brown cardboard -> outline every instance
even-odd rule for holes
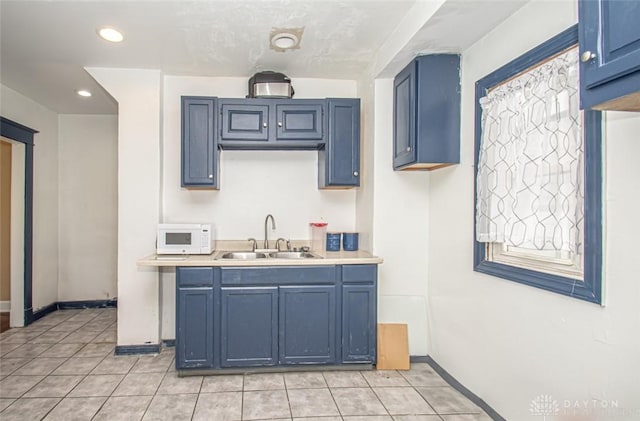
[[[376,368],[379,370],[410,370],[410,365],[408,342],[408,329],[407,324],[378,324],[377,343],[377,363]]]

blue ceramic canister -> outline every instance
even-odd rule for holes
[[[327,233],[326,238],[327,238],[326,245],[326,250],[329,251],[340,251],[341,235],[341,233]]]
[[[343,233],[343,249],[346,251],[354,251],[358,250],[358,244],[359,234],[357,233]]]

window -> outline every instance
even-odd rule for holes
[[[579,111],[578,32],[576,25],[544,43],[476,82],[475,179],[476,193],[474,270],[592,302],[601,303],[602,206],[601,201],[601,113],[596,111]]]

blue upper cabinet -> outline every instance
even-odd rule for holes
[[[220,101],[220,111],[221,117],[220,121],[221,129],[220,141],[228,140],[235,141],[240,140],[250,142],[267,142],[269,139],[269,104],[265,101],[257,100],[250,103],[245,100],[229,100],[225,99]]]
[[[429,170],[459,163],[460,157],[460,59],[458,55],[448,54],[418,56],[398,74],[394,80],[393,166],[395,170]]]
[[[218,151],[215,136],[216,110],[216,98],[210,97],[181,97],[182,125],[182,140],[181,183],[182,187],[219,188],[219,177]]]
[[[317,149],[323,145],[324,141],[323,122],[324,100],[296,99],[220,99],[220,131],[219,143],[223,149]]]
[[[303,100],[288,100],[275,103],[276,131],[276,141],[296,140],[301,141],[307,140],[316,141],[323,141],[323,105],[315,100],[311,101]]]
[[[360,185],[360,99],[327,99],[327,129],[328,133],[324,150],[319,151],[318,170],[319,189],[356,187]]]
[[[579,0],[579,21],[581,73],[580,77],[581,91],[581,108],[590,109],[633,111],[640,111],[640,0]]]

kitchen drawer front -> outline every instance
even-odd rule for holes
[[[377,265],[342,265],[342,279],[343,283],[362,283],[375,284],[377,277]]]
[[[211,287],[213,286],[216,269],[212,267],[176,267],[176,280],[178,288],[189,287]]]
[[[336,266],[307,266],[303,267],[299,266],[288,266],[284,267],[221,267],[221,281],[222,285],[277,285],[294,284],[299,285],[325,283],[334,283],[336,278]]]

